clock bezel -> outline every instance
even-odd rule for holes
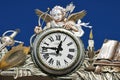
[[[38,35],[37,36],[34,41],[33,47],[34,45],[33,50],[32,56],[33,58],[35,63],[40,69],[46,73],[50,74],[51,75],[57,75],[61,76],[59,75],[64,75],[72,72],[82,64],[84,56],[84,47],[82,41],[77,37],[70,31],[67,30],[63,28],[52,28],[45,30],[41,33]],[[75,42],[77,47],[77,56],[75,60],[69,67],[61,69],[56,69],[52,68],[47,65],[46,66],[40,57],[39,59],[38,53],[39,55],[38,49],[40,44],[39,44],[43,39],[44,38],[48,35],[53,33],[57,33],[57,32],[66,34],[72,38]]]

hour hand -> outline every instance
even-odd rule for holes
[[[62,46],[62,40],[58,46],[58,50],[62,51],[64,49],[60,46]]]
[[[41,47],[44,49],[48,49],[57,50],[57,48],[55,47]]]
[[[56,49],[56,54],[59,54],[59,51],[62,51],[64,49],[60,46],[62,46],[62,40],[58,46],[57,51]]]

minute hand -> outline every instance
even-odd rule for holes
[[[48,49],[57,50],[57,48],[55,47],[43,47],[41,48]]]

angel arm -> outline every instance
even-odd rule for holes
[[[71,14],[68,18],[68,21],[74,21],[74,22],[78,21],[78,20],[83,18],[86,14],[86,11],[84,10],[81,11],[76,13]]]
[[[65,23],[64,28],[74,30],[72,31],[78,32],[78,30],[75,26],[75,22],[73,21],[69,21]]]
[[[35,9],[35,13],[43,19],[46,23],[52,21],[53,20],[51,15],[50,15],[46,12],[42,12],[41,10],[37,9]]]
[[[42,29],[45,30],[51,27],[50,24],[50,22],[48,22],[47,24],[46,22],[46,26]]]

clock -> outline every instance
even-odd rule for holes
[[[34,62],[40,69],[46,73],[51,75],[60,76],[65,75],[71,73],[77,69],[79,68],[83,61],[84,57],[84,47],[82,41],[81,42],[80,38],[76,37],[72,32],[67,30],[63,28],[52,28],[45,30],[38,35],[36,37],[33,43],[33,47],[32,58]]]

